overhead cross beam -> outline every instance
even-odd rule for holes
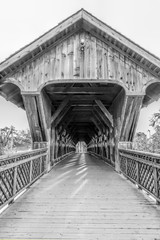
[[[113,86],[109,87],[69,87],[71,88],[65,87],[57,87],[51,88],[51,87],[47,89],[48,94],[49,93],[60,94],[104,94],[109,93],[111,88],[113,88]]]
[[[66,105],[67,105],[71,97],[69,96],[65,98],[60,105],[53,115],[52,114],[51,120],[51,124],[52,124],[62,111]]]
[[[112,127],[113,127],[114,123],[113,125],[113,117],[112,116],[101,101],[99,100],[95,100],[95,101],[97,105],[101,110],[102,111],[109,121]]]

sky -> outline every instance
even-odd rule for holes
[[[160,20],[160,16],[159,12],[160,6],[160,0],[55,0],[0,0],[0,7],[1,11],[0,16],[0,62],[19,49],[32,41],[56,25],[63,20],[82,8],[84,8],[95,16],[144,48],[160,58],[160,30],[159,26]],[[24,129],[29,128],[25,112],[11,103],[0,97],[0,128],[6,126],[14,125],[18,129]],[[149,128],[149,120],[154,112],[158,111],[160,108],[160,101],[157,101],[148,107],[143,109],[141,112],[137,128],[137,131],[142,131],[146,133]]]

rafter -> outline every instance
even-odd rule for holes
[[[101,101],[99,100],[95,100],[95,101],[97,105],[108,119],[111,124],[112,128],[114,124],[113,123],[113,117],[112,116]]]
[[[95,119],[96,118],[91,117],[91,120],[100,132],[101,132],[101,128],[100,127]]]
[[[106,116],[100,111],[99,107],[94,107],[95,112],[97,113],[100,119],[101,122],[102,120],[104,124],[110,128],[111,127],[112,127],[110,122]]]
[[[54,121],[54,125],[57,126],[62,120],[66,114],[67,114],[71,107],[69,104],[64,110],[63,113],[62,111],[58,118]]]
[[[52,114],[51,121],[51,125],[59,115],[61,113],[65,107],[69,102],[70,98],[70,96],[69,96],[65,98],[60,105],[53,115]]]

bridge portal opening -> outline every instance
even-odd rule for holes
[[[55,83],[47,85],[41,90],[47,97],[51,103],[52,107],[52,114],[51,132],[53,133],[52,138],[53,139],[52,143],[56,142],[54,147],[52,145],[54,157],[55,159],[58,153],[58,155],[66,153],[66,147],[65,143],[69,143],[73,147],[74,151],[81,152],[87,151],[91,151],[106,158],[110,161],[114,161],[113,146],[114,137],[113,120],[113,116],[115,109],[115,105],[117,105],[117,99],[120,95],[125,96],[125,91],[120,85],[112,83],[96,82],[84,82],[59,83],[55,84]]]
[[[79,141],[76,145],[76,153],[87,153],[87,144],[83,141]]]

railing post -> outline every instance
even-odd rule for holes
[[[138,189],[142,189],[140,186],[140,176],[139,167],[139,163],[140,162],[136,161],[136,169],[137,181]]]
[[[155,195],[158,199],[159,198],[158,194],[159,196],[158,191],[158,181],[157,172],[157,168],[155,167],[153,167],[153,171],[154,185]],[[156,202],[159,206],[160,203],[160,200],[157,200],[156,198]]]
[[[17,179],[17,165],[14,169],[14,173],[13,184],[13,197],[16,193]]]
[[[126,175],[128,175],[128,162],[126,157],[125,159],[125,163],[126,171]]]
[[[43,157],[41,155],[40,160],[40,175],[42,172],[42,161],[43,163],[42,159]]]
[[[31,160],[30,163],[30,184],[32,181],[32,172],[33,164],[33,160]]]

